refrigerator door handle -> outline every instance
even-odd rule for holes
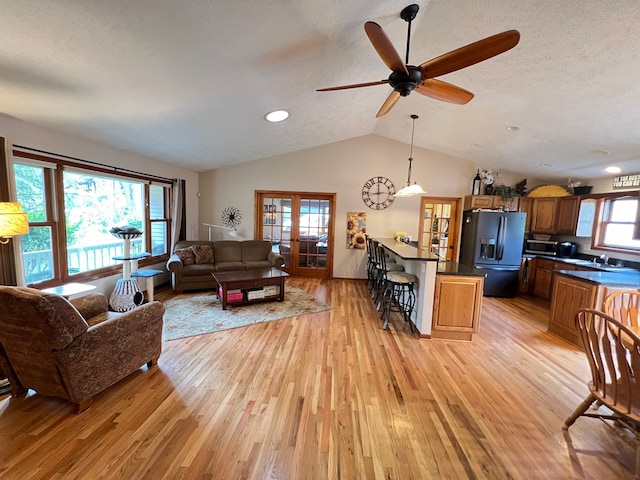
[[[501,216],[499,224],[496,254],[496,258],[499,262],[503,259],[505,239],[507,230],[507,216]]]

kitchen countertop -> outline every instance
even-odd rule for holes
[[[556,270],[554,273],[565,276],[575,278],[599,285],[604,285],[614,287],[621,287],[625,288],[629,287],[636,288],[640,288],[640,271],[629,269],[625,269],[625,271],[588,271],[566,270]]]
[[[599,263],[594,263],[588,260],[580,258],[567,258],[539,255],[523,255],[523,258],[541,258],[569,265],[574,265],[591,269],[589,270],[554,270],[554,273],[568,277],[579,279],[594,284],[626,288],[630,287],[635,288],[640,288],[640,270],[627,267],[618,267],[611,265],[604,266]]]
[[[484,273],[476,272],[472,266],[451,261],[441,261],[438,263],[437,274],[449,275],[458,276],[484,276]]]
[[[408,244],[402,243],[396,243],[393,238],[374,238],[378,242],[391,252],[397,255],[401,258],[405,260],[430,261],[439,261],[440,259],[437,255],[433,254],[426,250],[420,249]]]

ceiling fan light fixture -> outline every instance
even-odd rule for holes
[[[415,120],[419,118],[416,114],[411,114],[412,122],[412,129],[411,142],[409,162],[407,183],[403,188],[396,192],[395,197],[409,197],[422,194],[426,194],[426,191],[416,182],[411,183],[411,173],[413,157],[412,153],[413,151],[414,134],[415,126]]]
[[[280,122],[286,120],[289,116],[290,115],[288,111],[284,110],[277,110],[267,113],[264,117],[268,122],[275,123]]]

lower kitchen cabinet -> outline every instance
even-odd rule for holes
[[[472,340],[472,335],[478,331],[483,294],[484,276],[468,276],[444,275],[438,274],[436,277],[432,328],[431,337],[436,338],[463,340]]]
[[[554,261],[540,258],[537,258],[535,264],[535,272],[533,284],[533,295],[544,298],[548,300],[550,298],[552,278],[552,274],[554,267]]]
[[[622,288],[610,287],[555,273],[553,279],[551,309],[548,331],[577,346],[582,347],[578,332],[575,327],[575,317],[580,308],[593,308],[602,310],[604,300],[608,295]]]

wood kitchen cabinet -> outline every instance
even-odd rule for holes
[[[554,234],[564,234],[575,235],[580,205],[580,196],[569,196],[567,197],[532,198],[531,216],[529,231],[533,233]]]
[[[483,293],[484,276],[469,276],[447,275],[438,274],[436,277],[431,338],[471,340],[474,333],[478,331]]]
[[[477,208],[490,209],[502,209],[510,211],[518,211],[519,199],[518,197],[508,199],[504,199],[500,196],[484,195],[469,195],[464,197],[464,202],[463,206],[464,210],[477,209]]]
[[[533,202],[530,229],[531,233],[556,234],[556,215],[558,204],[558,198],[554,197],[548,198],[534,198]]]
[[[529,197],[521,197],[519,200],[518,212],[526,213],[525,226],[525,232],[529,232],[531,228],[531,220],[533,208],[533,198]]]
[[[554,265],[554,261],[540,258],[537,258],[535,264],[535,273],[533,283],[533,295],[546,299],[550,298],[552,275]]]
[[[571,196],[567,197],[562,197],[558,199],[558,207],[556,217],[556,225],[555,234],[565,234],[574,235],[576,232],[578,217],[578,213],[580,205],[580,197],[576,196]]]
[[[621,289],[598,284],[556,273],[552,283],[552,299],[548,331],[557,335],[571,343],[580,347],[582,346],[579,334],[574,325],[576,314],[580,308],[593,308],[602,310],[604,299],[610,294]]]
[[[551,299],[554,278],[552,273],[556,270],[583,270],[583,268],[578,267],[575,265],[568,263],[550,260],[549,259],[537,258],[535,264],[535,273],[533,277],[533,294],[536,296],[547,299]],[[588,268],[584,268],[584,270],[592,270]]]

